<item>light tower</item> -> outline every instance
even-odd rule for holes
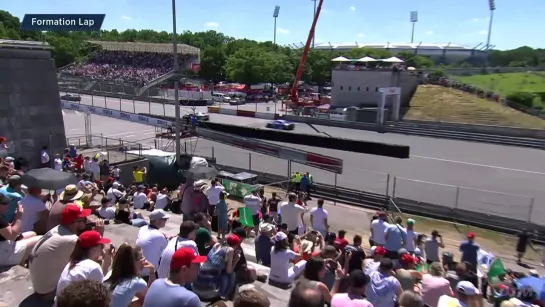
[[[274,34],[273,43],[276,44],[276,40],[277,24],[277,19],[279,15],[280,6],[276,5],[273,13],[274,23]]]
[[[418,12],[416,11],[411,11],[410,14],[410,21],[412,24],[411,42],[412,43],[414,42],[414,38],[415,24],[417,23],[418,19]]]
[[[488,34],[487,32],[486,56],[485,67],[488,67],[489,63],[489,55],[491,46],[490,45],[491,35],[493,20],[494,12],[496,8],[495,4],[495,0],[489,0],[489,8],[490,12],[489,25]]]

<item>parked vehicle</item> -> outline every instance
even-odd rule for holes
[[[65,94],[65,95],[60,96],[61,100],[72,101],[81,101],[81,96],[77,94]]]

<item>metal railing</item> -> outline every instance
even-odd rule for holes
[[[394,199],[406,199],[429,205],[441,206],[446,208],[474,212],[540,224],[544,224],[534,207],[535,201],[534,197],[468,187],[451,185],[393,176],[394,175],[349,166],[345,166],[342,174],[336,174],[300,164],[295,161],[290,161],[247,151],[234,149],[221,145],[211,145],[206,141],[185,141],[187,147],[191,154],[215,158],[217,164],[262,173],[266,173],[289,178],[290,172],[311,172],[315,183],[332,186],[339,191],[343,188],[371,193]]]
[[[85,156],[94,157],[96,156],[107,160],[111,163],[117,163],[139,159],[143,158],[142,151],[146,149],[140,143],[105,137],[101,135],[91,135],[89,136],[81,135],[71,136],[66,138],[66,144],[70,146],[73,145],[79,150],[77,151]]]

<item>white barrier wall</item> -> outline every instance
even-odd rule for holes
[[[200,92],[196,91],[178,90],[178,92],[180,99],[193,99],[197,100],[199,99],[208,100],[212,99],[212,96],[211,91],[206,91]],[[174,96],[174,89],[168,89],[166,93],[168,98],[173,98]]]

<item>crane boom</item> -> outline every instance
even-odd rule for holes
[[[290,91],[290,99],[294,104],[299,102],[298,84],[302,76],[303,71],[307,60],[310,47],[313,38],[315,33],[315,29],[321,10],[324,0],[320,0],[317,6],[315,15],[313,20],[303,52],[297,71],[295,77],[292,87]]]

